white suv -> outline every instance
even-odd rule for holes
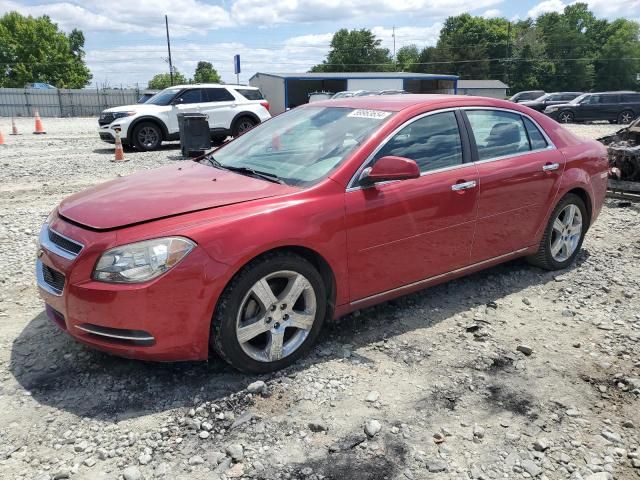
[[[211,84],[195,84],[174,86],[159,92],[145,103],[111,108],[103,111],[99,118],[99,135],[102,140],[109,143],[115,143],[115,130],[119,129],[123,144],[145,151],[158,149],[163,141],[179,140],[178,113],[202,113],[207,115],[212,138],[216,142],[222,141],[229,135],[236,136],[270,118],[269,105],[257,88],[248,86]]]

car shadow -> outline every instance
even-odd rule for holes
[[[124,418],[130,418],[180,407],[192,406],[199,401],[215,401],[245,389],[250,382],[270,376],[257,376],[239,373],[220,359],[213,358],[208,362],[156,363],[119,358],[94,350],[75,341],[51,322],[43,312],[30,321],[13,343],[9,368],[16,380],[37,402],[81,416],[116,422]],[[332,359],[341,358],[346,350],[352,352],[349,359],[366,363],[373,361],[356,351],[361,347],[418,329],[429,328],[458,314],[480,306],[499,304],[502,298],[534,285],[552,281],[555,276],[566,272],[549,272],[532,267],[521,259],[489,269],[348,315],[324,328],[317,345],[309,355],[284,371],[289,375]],[[583,249],[570,269],[576,269],[589,258],[589,252]]]
[[[160,148],[157,149],[156,152],[169,151],[180,149],[180,143],[163,143]],[[100,154],[107,154],[112,155],[114,154],[115,146],[111,146],[109,147],[97,148],[93,149],[93,153]],[[125,153],[130,153],[134,154],[143,153],[150,153],[148,152],[143,152],[129,146],[124,146],[123,149]]]

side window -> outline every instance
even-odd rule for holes
[[[182,93],[178,98],[179,99],[183,100],[178,103],[184,104],[188,104],[199,103],[201,102],[201,89],[189,89]]]
[[[444,112],[423,117],[406,126],[390,139],[376,155],[373,162],[384,156],[398,156],[412,159],[418,164],[420,171],[424,172],[461,164],[463,163],[462,146],[457,122],[454,112]]]
[[[260,90],[258,89],[244,89],[236,88],[236,92],[240,93],[244,97],[249,100],[263,100],[264,98]]]
[[[523,119],[529,138],[532,150],[544,149],[548,146],[547,142],[544,137],[540,131],[530,119],[523,117]]]
[[[624,94],[620,96],[622,97],[621,101],[627,103],[640,103],[640,94]]]
[[[499,157],[513,155],[530,150],[530,146],[521,116],[517,114],[503,111],[475,110],[466,111],[477,146],[480,161]]]
[[[233,96],[227,89],[223,88],[208,88],[204,90],[204,102],[209,102],[232,101],[236,99]]]

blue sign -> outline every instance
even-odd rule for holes
[[[237,55],[234,55],[234,73],[237,75],[241,73],[240,59],[240,55],[239,54],[235,54]]]

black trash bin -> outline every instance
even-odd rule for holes
[[[209,126],[207,116],[200,113],[181,113],[177,115],[179,127],[181,151],[183,156],[187,156],[192,157],[200,155],[211,148],[211,143]]]

